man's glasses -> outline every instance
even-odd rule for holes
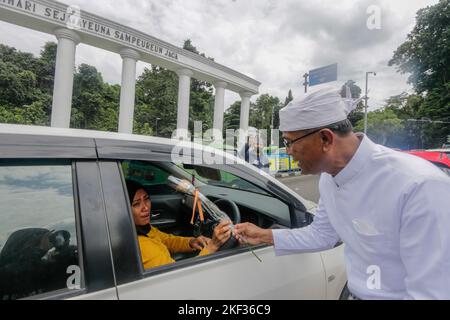
[[[291,141],[284,138],[283,137],[283,142],[286,148],[290,148],[293,144],[300,140],[309,136],[322,130],[323,128],[319,129],[318,129],[300,137]]]

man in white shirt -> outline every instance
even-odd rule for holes
[[[236,225],[234,233],[239,240],[250,244],[273,243],[276,255],[282,255],[331,249],[341,240],[345,245],[345,256],[349,289],[353,296],[362,299],[450,299],[450,180],[447,175],[425,160],[375,144],[366,135],[353,133],[347,115],[355,104],[348,99],[342,99],[337,90],[325,89],[312,94],[299,101],[294,101],[280,112],[280,126],[288,151],[299,164],[305,175],[322,173],[319,185],[321,197],[313,223],[306,228],[280,230],[262,229],[250,223]]]

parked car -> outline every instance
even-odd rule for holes
[[[176,256],[174,263],[147,270],[143,268],[125,182],[126,177],[143,183],[152,201],[152,224],[164,231],[177,235],[192,236],[195,230],[190,223],[193,200],[170,187],[167,180],[170,175],[189,180],[196,176],[195,186],[206,196],[220,207],[237,223],[237,215],[228,206],[235,203],[240,215],[240,221],[249,221],[265,228],[287,228],[304,227],[312,222],[316,204],[304,199],[272,177],[243,162],[221,165],[206,165],[195,162],[176,163],[172,161],[171,152],[178,142],[167,139],[81,130],[9,125],[0,125],[0,299],[6,300],[26,298],[37,299],[318,299],[338,299],[345,291],[346,278],[342,244],[322,253],[309,253],[276,257],[272,246],[264,245],[250,247],[240,245],[202,257]],[[194,159],[205,148],[196,144],[195,151],[185,159]],[[216,150],[216,156],[238,161],[231,155]]]
[[[409,154],[415,155],[429,161],[438,167],[450,176],[450,149],[431,149],[429,150],[417,150],[405,151]]]

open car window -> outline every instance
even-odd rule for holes
[[[200,235],[212,238],[212,231],[218,220],[214,217],[204,207],[205,219],[204,223],[198,223],[198,214],[194,215],[194,223],[192,224],[194,197],[186,192],[181,192],[179,188],[175,188],[171,182],[170,176],[191,182],[194,174],[194,186],[210,201],[214,203],[234,222],[236,215],[232,202],[240,215],[240,222],[251,222],[265,228],[269,228],[275,225],[289,226],[289,208],[282,201],[249,182],[223,170],[212,169],[184,168],[169,162],[152,162],[129,160],[121,161],[121,167],[126,181],[133,180],[140,183],[149,195],[151,205],[150,218],[151,230],[156,229],[153,235],[144,230],[145,234],[140,233],[140,227],[136,228],[137,232],[137,242],[140,248],[142,264],[147,276],[162,269],[169,270],[189,264],[205,261],[209,257],[216,256],[217,251],[206,255],[199,255],[199,252],[171,252],[165,234],[162,239],[158,234],[159,230],[169,235],[188,237],[196,237]],[[145,263],[149,258],[149,251],[144,248],[155,245],[143,237],[159,237],[165,245],[168,245],[171,257],[174,261],[155,266]],[[230,253],[237,249],[243,249],[238,245],[223,249]],[[130,213],[134,214],[130,205]],[[163,247],[160,252],[166,251]]]
[[[141,184],[146,187],[146,191],[151,195],[164,195],[173,194],[177,192],[168,186],[168,177],[171,175],[168,171],[154,164],[148,162],[142,161],[126,160],[121,162],[122,169],[125,179],[133,180]]]

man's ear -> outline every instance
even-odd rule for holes
[[[332,145],[334,142],[334,137],[333,132],[329,129],[325,129],[320,132],[320,136],[322,143],[322,148],[324,152],[328,151],[331,149]]]

